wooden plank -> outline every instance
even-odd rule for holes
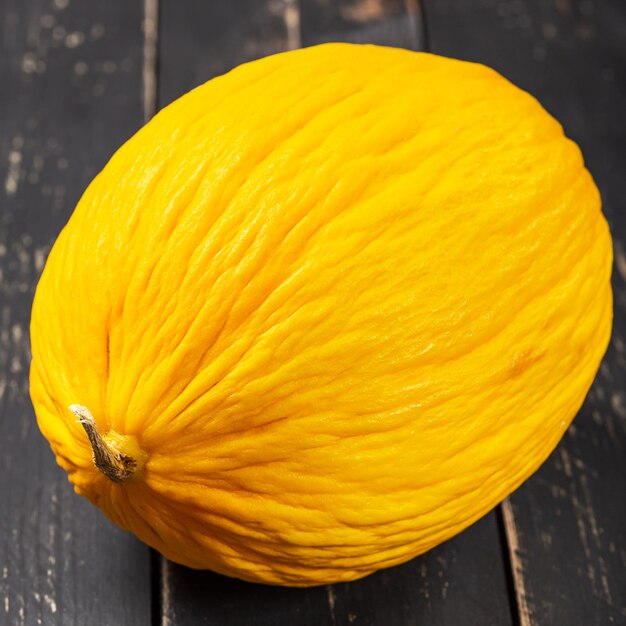
[[[84,3],[67,0],[2,0],[0,11],[0,84],[0,208],[0,304],[2,320],[0,342],[0,610],[1,625],[150,625],[149,550],[133,537],[112,526],[100,512],[74,493],[64,473],[56,464],[48,446],[38,431],[28,395],[29,342],[28,331],[33,290],[53,241],[67,219],[82,191],[115,148],[141,124],[142,6],[138,2]]]
[[[386,624],[390,626],[428,623],[433,626],[463,622],[464,626],[496,624],[502,626],[512,623],[496,516],[491,514],[456,538],[410,563],[377,573],[358,582],[303,590],[261,586],[224,578],[208,572],[197,572],[160,560],[161,600],[164,626],[219,625],[293,625]],[[159,94],[161,103],[167,103],[197,84],[246,60],[294,47],[332,40],[364,42],[420,48],[424,42],[416,3],[387,0],[380,2],[330,2],[303,0],[299,2],[268,2],[208,3],[197,1],[182,6],[173,0],[163,0],[161,13]]]
[[[512,496],[503,509],[517,591],[520,621],[523,626],[542,625],[596,626],[626,622],[626,549],[624,521],[626,517],[626,477],[623,460],[626,452],[625,344],[626,340],[626,180],[626,153],[623,148],[626,137],[626,85],[618,79],[625,62],[626,5],[619,0],[558,0],[542,3],[528,3],[511,0],[432,0],[429,6],[429,28],[434,52],[486,63],[535,95],[563,124],[567,134],[579,143],[603,196],[604,211],[612,228],[616,258],[614,273],[615,316],[612,342],[592,391],[565,438],[544,466]]]
[[[206,572],[195,571],[161,560],[161,573],[163,626],[227,625],[284,626],[336,626],[344,624],[363,626],[405,626],[426,624],[435,626],[461,623],[465,626],[512,626],[505,573],[494,514],[487,516],[458,536],[406,564],[378,572],[359,581],[307,589],[293,589],[252,584]]]
[[[235,3],[192,0],[183,6],[175,0],[161,0],[161,27],[159,31],[159,104],[163,106],[197,85],[244,62],[300,46],[298,5],[294,0],[276,0],[272,1],[242,0]],[[275,626],[296,624],[318,626],[328,622],[329,615],[326,591],[322,588],[311,590],[289,590],[245,583],[207,572],[189,570],[158,557],[160,563],[158,568],[163,626],[238,625],[271,624]]]
[[[451,540],[401,566],[380,571],[360,581],[328,587],[333,618],[332,625],[347,624],[374,626],[385,624],[392,626],[416,625],[445,626],[452,624],[467,626],[503,626],[512,625],[506,578],[505,566],[502,560],[501,546],[495,514],[490,514]]]

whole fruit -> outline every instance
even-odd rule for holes
[[[50,253],[33,306],[31,391],[39,425],[76,488],[116,522],[174,561],[254,581],[300,586],[350,580],[407,560],[449,538],[489,511],[537,468],[555,446],[584,400],[606,347],[611,328],[611,242],[597,190],[576,147],[533,98],[483,66],[420,53],[370,46],[331,44],[273,56],[243,66],[192,91],[162,111],[119,150],[87,190]]]

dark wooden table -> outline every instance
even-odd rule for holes
[[[624,459],[626,436],[625,357],[626,321],[626,4],[623,0],[424,0],[355,0],[0,0],[0,315],[0,625],[151,626],[243,625],[526,626],[601,626],[626,623],[626,471]],[[563,124],[568,134],[580,144],[602,193],[615,244],[615,319],[612,343],[589,397],[565,438],[540,471],[497,509],[456,538],[409,563],[353,583],[303,590],[257,586],[170,564],[129,535],[110,525],[97,510],[75,495],[37,429],[28,395],[29,317],[34,288],[50,247],[86,186],[116,148],[152,114],[190,88],[248,59],[329,40],[371,42],[406,47],[487,63],[536,96]]]

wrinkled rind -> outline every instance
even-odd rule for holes
[[[33,310],[31,392],[40,427],[75,486],[110,517],[176,562],[254,581],[302,586],[358,578],[378,568],[401,563],[447,539],[487,512],[534,471],[554,448],[584,399],[608,342],[612,315],[610,238],[596,189],[576,147],[535,100],[483,66],[403,50],[334,44],[274,56],[241,67],[200,87],[166,108],[121,148],[87,190],[52,251],[38,287]],[[89,406],[101,430],[135,435],[148,456],[142,479],[115,486],[93,467],[88,441],[67,407],[74,402]]]

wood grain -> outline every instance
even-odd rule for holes
[[[495,515],[491,514],[458,537],[425,555],[402,566],[379,572],[358,582],[303,590],[261,586],[224,578],[208,572],[195,572],[162,560],[159,567],[163,626],[222,625],[260,625],[339,626],[344,624],[400,626],[421,625],[507,626],[512,624],[501,544]],[[173,0],[162,0],[160,39],[160,102],[164,104],[200,83],[244,61],[301,45],[310,45],[330,40],[376,43],[418,49],[423,45],[423,32],[416,3],[393,0],[346,1],[302,0],[295,2],[190,3],[184,8]]]
[[[33,292],[50,247],[85,187],[115,148],[142,123],[141,97],[142,7],[137,3],[82,3],[65,0],[3,0],[0,4],[0,234],[0,306],[2,325],[0,340],[0,605],[0,625],[150,625],[149,551],[135,539],[112,526],[99,511],[75,494],[38,430],[28,395],[29,342],[28,329]]]
[[[432,0],[428,6],[430,33],[434,52],[489,64],[523,88],[534,94],[562,123],[567,134],[579,143],[603,196],[603,207],[613,234],[616,261],[614,270],[615,314],[612,342],[591,393],[565,438],[540,471],[513,495],[503,510],[516,583],[520,622],[525,626],[596,626],[626,623],[626,525],[626,475],[623,461],[626,450],[625,347],[626,339],[626,205],[626,180],[622,172],[626,171],[626,84],[620,78],[626,65],[626,5],[621,2],[601,2],[597,0],[556,0],[552,2],[532,3],[509,0]]]

